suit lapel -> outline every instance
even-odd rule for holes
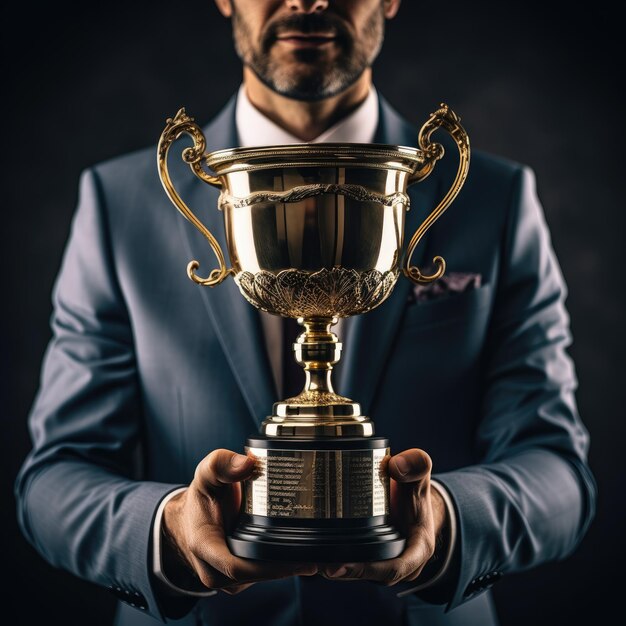
[[[270,412],[275,398],[274,386],[258,311],[243,298],[233,279],[229,278],[215,288],[197,287],[230,367],[248,407],[256,429]],[[180,195],[217,239],[229,263],[224,229],[223,214],[217,207],[219,191],[196,178],[182,161],[177,163],[178,149],[172,149],[170,158],[172,177],[177,185]],[[235,125],[235,99],[233,98],[214,121],[204,129],[208,152],[239,145]],[[197,273],[205,277],[218,264],[207,241],[191,224],[182,218],[179,223],[189,258],[198,260],[201,265]]]
[[[351,319],[344,343],[345,347],[340,364],[338,391],[360,403],[364,414],[368,414],[374,402],[379,384],[398,333],[412,283],[401,274],[391,295],[385,303],[370,312]],[[432,210],[438,200],[439,186],[435,173],[422,182],[408,188],[411,206],[406,215],[404,242],[405,246],[417,228]],[[417,131],[409,125],[380,97],[379,127],[375,137],[375,143],[412,146],[417,145]],[[430,263],[426,255],[426,235],[414,253],[412,263],[421,267]]]

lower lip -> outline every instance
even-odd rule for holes
[[[309,48],[319,48],[334,43],[336,39],[330,38],[305,38],[292,37],[288,38],[279,38],[277,41],[292,47]]]

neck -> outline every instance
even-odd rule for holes
[[[355,83],[343,92],[337,95],[318,101],[301,101],[285,97],[273,91],[259,80],[255,73],[247,67],[244,67],[244,83],[249,100],[256,108],[275,123],[302,141],[309,141],[313,140],[338,121],[349,114],[365,100],[371,87],[371,69],[367,68]]]

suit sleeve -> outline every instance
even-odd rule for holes
[[[457,575],[447,607],[451,609],[489,587],[503,574],[525,570],[547,561],[565,558],[576,548],[594,516],[596,491],[594,479],[587,465],[588,434],[578,415],[574,396],[576,380],[573,364],[565,350],[571,342],[568,317],[564,304],[566,288],[551,245],[548,231],[536,193],[533,172],[521,167],[515,176],[508,219],[501,248],[502,260],[484,362],[484,392],[476,439],[478,464],[435,476],[447,488],[454,502],[458,520]]]
[[[134,454],[141,437],[142,411],[134,354],[132,328],[115,275],[108,240],[106,218],[96,172],[86,170],[81,179],[79,204],[53,295],[52,337],[45,356],[40,387],[29,418],[33,448],[23,465],[16,481],[18,520],[26,537],[47,561],[84,579],[109,588],[124,601],[156,617],[162,618],[151,579],[149,555],[153,517],[161,499],[176,486],[133,479]]]

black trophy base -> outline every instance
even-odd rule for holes
[[[227,540],[231,551],[237,556],[251,559],[292,562],[360,562],[384,560],[397,557],[404,549],[405,541],[388,522],[389,494],[389,481],[382,463],[389,451],[389,441],[383,437],[319,438],[265,437],[261,435],[247,440],[247,451],[258,459],[257,478],[244,484],[244,507],[237,526]]]
[[[397,557],[404,549],[405,541],[393,527],[386,523],[386,515],[356,520],[329,520],[279,519],[243,514],[236,529],[227,539],[231,552],[237,556],[250,559],[291,562],[333,563],[362,562],[383,560]]]

